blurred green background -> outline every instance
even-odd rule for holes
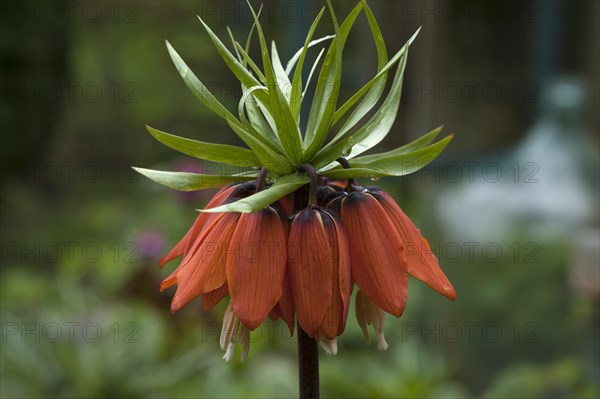
[[[217,342],[225,303],[205,314],[197,300],[175,315],[168,311],[173,291],[158,293],[158,285],[174,266],[158,269],[158,259],[182,236],[213,192],[175,193],[138,177],[129,166],[196,171],[206,165],[161,146],[145,131],[144,124],[190,138],[238,144],[224,122],[210,113],[189,93],[169,59],[163,40],[168,39],[217,98],[234,110],[241,92],[196,18],[198,14],[224,39],[228,24],[238,39],[245,38],[251,24],[248,10],[242,1],[174,1],[4,1],[1,5],[1,241],[0,300],[1,320],[0,393],[1,398],[62,397],[92,398],[109,397],[296,397],[296,341],[277,323],[267,323],[253,335],[248,361],[225,364]],[[428,239],[459,295],[453,304],[411,278],[407,310],[401,319],[386,319],[387,353],[365,345],[352,311],[336,357],[321,356],[321,384],[323,397],[416,398],[599,398],[600,318],[598,176],[600,3],[593,1],[368,1],[380,23],[390,53],[395,52],[421,24],[424,29],[411,49],[398,120],[380,150],[400,145],[442,124],[456,137],[441,158],[416,175],[376,183],[392,193]],[[264,1],[263,22],[268,37],[276,40],[284,63],[301,45],[321,1]],[[376,52],[363,14],[348,39],[342,97],[358,89],[376,70]],[[337,1],[334,6],[342,17],[355,5],[355,1]],[[328,17],[319,32],[333,32]]]

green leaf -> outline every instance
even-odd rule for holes
[[[381,107],[370,121],[353,135],[353,139],[355,143],[348,158],[352,158],[373,147],[382,141],[387,135],[391,129],[396,118],[399,107],[401,97],[403,78],[408,56],[408,47],[403,57],[399,64],[392,86],[385,101]]]
[[[202,19],[198,17],[214,45],[226,64],[240,82],[247,87],[251,87],[261,84],[233,55]],[[268,104],[269,100],[268,94],[262,92],[258,92],[257,97],[260,101]]]
[[[286,68],[286,74],[289,76],[292,70],[298,61],[304,50],[304,45],[302,48],[298,50],[290,60],[287,65]],[[314,40],[309,43],[308,48],[309,48],[324,41],[335,38],[335,35],[328,35]]]
[[[255,212],[264,208],[283,197],[295,191],[310,181],[309,176],[303,175],[290,174],[278,178],[277,182],[269,188],[252,195],[248,197],[234,202],[209,209],[204,209],[203,212],[235,212],[250,213]]]
[[[373,158],[366,161],[351,160],[352,168],[348,169],[344,169],[340,167],[333,169],[319,172],[319,174],[330,178],[338,179],[342,179],[366,177],[401,176],[413,173],[423,168],[439,155],[452,139],[454,135],[450,135],[436,143],[427,147],[414,151],[406,153],[399,153],[388,155],[373,155]]]
[[[342,59],[342,54],[346,39],[353,24],[363,7],[363,3],[359,3],[348,16],[341,26],[338,27],[333,8],[328,0],[328,4],[333,19],[336,30],[336,37],[331,44],[321,69],[315,94],[311,108],[305,136],[304,144],[307,148],[305,152],[305,160],[311,160],[320,148],[329,132],[337,103],[341,79]]]
[[[247,149],[235,146],[203,142],[177,136],[146,126],[149,133],[160,142],[178,151],[191,156],[202,159],[215,162],[220,162],[243,167],[260,167],[261,163],[254,153]]]
[[[381,73],[388,62],[387,52],[381,31],[371,10],[366,1],[362,1],[376,47],[378,58],[377,76],[354,95],[339,109],[335,112],[332,124],[334,125],[356,102],[366,91],[370,82],[372,86],[367,95],[341,128],[341,131],[348,131],[366,115],[376,104],[384,91],[387,79],[387,72]]]
[[[164,186],[181,191],[194,191],[206,188],[221,187],[230,183],[234,182],[254,180],[253,177],[218,175],[211,175],[182,172],[176,172],[162,171],[133,167],[135,171]]]
[[[239,118],[248,130],[255,131],[264,138],[265,138],[267,143],[277,152],[282,152],[281,146],[278,139],[271,126],[266,120],[259,108],[256,98],[251,94],[256,90],[266,90],[265,86],[256,86],[251,88],[243,88],[244,93],[238,105],[238,110]],[[245,111],[248,111],[248,117],[246,117]]]
[[[280,88],[285,88],[282,91],[288,105],[290,102],[291,83],[288,76],[283,68],[279,55],[277,50],[275,41],[272,41],[271,51],[272,65],[275,74],[275,78],[277,83]]]
[[[307,80],[302,93],[302,99],[303,99],[309,86],[312,79],[314,73],[323,54],[325,49],[323,48],[318,54],[312,67],[307,78]]]
[[[212,111],[224,119],[231,118],[229,119],[236,120],[229,110],[223,106],[203,84],[199,80],[170,44],[167,40],[166,44],[168,51],[177,69],[184,81],[186,85],[202,104],[206,106]]]
[[[341,157],[347,158],[351,151],[352,147],[354,144],[353,139],[353,135],[342,140],[338,143],[332,146],[325,147],[311,162],[313,166],[317,169],[326,170],[333,168],[335,164],[332,164],[335,160]]]
[[[244,126],[228,109],[223,106],[199,80],[189,68],[169,43],[167,41],[167,47],[170,55],[176,67],[187,86],[200,101],[202,103],[218,115],[227,121],[228,124],[236,127],[234,131],[247,146],[256,153],[264,146],[270,146],[269,141],[258,134],[254,136],[246,130]]]
[[[241,59],[243,60],[243,65],[249,65],[252,70],[256,75],[259,79],[263,84],[266,80],[266,79],[264,75],[260,69],[251,58],[247,53],[243,47],[237,42],[235,42],[234,45],[238,51],[241,55]]]
[[[309,32],[306,38],[304,46],[300,53],[297,66],[296,65],[292,83],[291,82],[290,104],[294,117],[297,122],[299,121],[301,106],[303,98],[302,83],[302,71],[305,58],[312,38],[320,20],[325,10],[325,7],[323,7],[313,22],[309,30]],[[315,68],[318,61],[318,58],[314,65]]]
[[[261,143],[254,137],[259,134],[259,133],[254,130],[251,134],[244,126],[240,126],[227,119],[229,126],[239,135],[247,136],[252,143],[252,146],[249,144],[260,161],[262,166],[281,175],[289,173],[295,169],[288,159],[274,150],[269,146]]]
[[[235,51],[238,61],[242,62],[242,58],[236,47],[236,43],[237,43],[229,26],[227,26],[227,31]]]
[[[423,148],[430,144],[439,134],[444,126],[440,126],[419,138],[405,145],[393,150],[387,152],[357,157],[352,160],[352,164],[362,164],[375,162],[384,157],[393,157],[391,156],[406,154]]]
[[[235,50],[238,61],[243,65],[246,66],[246,64],[243,58],[240,54],[236,46],[236,41],[230,28],[227,25],[227,29],[231,40]],[[253,31],[255,27],[254,24],[253,24],[250,30],[247,38],[246,45],[244,52],[247,54],[249,50],[250,43]],[[260,16],[262,11],[263,5],[261,4],[259,8],[258,15],[259,16]]]
[[[420,31],[420,27],[407,42],[408,45],[403,46],[384,66],[380,68],[377,74],[357,92],[341,107],[336,112],[334,116],[334,124],[338,122],[357,101],[369,90],[369,94],[363,100],[357,108],[346,121],[335,137],[331,142],[335,142],[361,120],[364,115],[370,111],[380,98],[384,90],[388,72],[391,68],[405,53]]]
[[[298,165],[302,158],[302,146],[300,132],[297,124],[293,116],[288,102],[280,89],[275,72],[272,65],[262,28],[257,16],[249,2],[247,3],[253,15],[256,25],[257,32],[259,39],[263,64],[269,92],[268,96],[271,101],[267,103],[262,101],[274,119],[276,124],[278,138],[287,157],[294,165]],[[260,99],[259,97],[257,92],[256,97]]]

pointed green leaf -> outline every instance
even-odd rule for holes
[[[406,153],[400,153],[373,158],[367,162],[352,160],[352,169],[344,169],[340,167],[325,171],[320,171],[319,174],[330,178],[339,179],[366,177],[401,176],[413,173],[423,168],[439,155],[452,139],[454,135],[450,135],[436,143],[427,147],[414,151]]]
[[[316,158],[320,160],[331,158],[323,157],[324,152],[332,153],[331,148],[335,145],[336,148],[340,148],[342,143],[352,141],[353,145],[363,139],[368,140],[369,129],[374,129],[378,133],[372,138],[378,138],[379,141],[373,140],[371,147],[381,141],[389,131],[389,128],[386,132],[385,128],[389,123],[393,124],[397,112],[401,94],[403,72],[407,58],[407,54],[409,46],[413,42],[420,30],[420,27],[407,42],[394,56],[379,73],[358,92],[345,104],[337,111],[345,113],[349,109],[348,105],[362,96],[367,89],[385,74],[398,60],[402,60],[398,68],[402,70],[401,75],[397,72],[391,89],[386,100],[376,115],[364,126],[356,133],[357,137],[351,140],[347,139],[340,141],[342,138],[351,128],[350,124],[354,123],[351,116],[333,139],[322,148]],[[385,109],[387,113],[390,110],[394,112],[392,118],[384,118],[387,116],[381,112]],[[397,104],[394,103],[394,91],[397,95]],[[364,152],[363,145],[365,144],[361,144],[360,152]],[[342,152],[346,152],[347,148],[342,148]],[[381,121],[386,123],[377,126]],[[352,154],[351,157],[358,154]],[[387,119],[387,123],[383,120]]]
[[[305,160],[309,160],[313,158],[322,145],[329,132],[337,103],[341,78],[342,60],[342,54],[345,42],[352,26],[358,15],[363,8],[363,4],[359,2],[340,27],[338,27],[333,8],[328,0],[328,4],[336,29],[336,36],[330,46],[321,69],[315,94],[311,108],[305,136],[304,144],[307,148],[305,152]]]
[[[352,164],[366,164],[377,161],[382,158],[392,157],[398,155],[406,154],[423,148],[430,144],[441,132],[443,126],[440,126],[419,138],[405,145],[393,150],[387,152],[357,157],[352,159]]]
[[[354,144],[353,139],[353,135],[345,138],[336,144],[324,148],[311,162],[314,167],[320,170],[328,170],[334,167],[336,164],[332,164],[335,160],[341,157],[347,158],[351,151]]]
[[[222,118],[226,120],[228,124],[236,126],[235,132],[248,147],[255,152],[262,147],[270,143],[259,135],[253,137],[252,134],[245,129],[243,124],[226,108],[215,98],[212,94],[199,80],[167,41],[167,47],[170,55],[176,67],[190,91],[206,106]]]
[[[214,45],[226,64],[240,82],[247,87],[251,87],[261,84],[233,55],[202,19],[198,17]],[[269,98],[268,94],[261,92],[257,92],[257,97],[262,102],[269,103]]]
[[[256,90],[266,90],[265,86],[256,86],[248,89],[244,88],[244,93],[238,105],[238,110],[239,118],[248,130],[255,131],[264,138],[271,148],[278,152],[282,152],[281,146],[277,137],[270,126],[265,119],[257,104],[257,99],[251,94]],[[245,111],[248,111],[248,117],[246,117]]]
[[[296,66],[291,86],[290,103],[295,120],[298,122],[300,114],[302,99],[300,96],[302,92],[302,71],[305,58],[314,33],[325,10],[325,7],[323,7],[313,22],[309,30],[309,32],[306,38],[304,46],[299,56],[297,66]],[[318,58],[314,65],[317,66]]]
[[[247,149],[235,146],[203,142],[177,136],[146,126],[149,133],[160,142],[182,153],[201,159],[245,167],[260,167],[261,163],[253,152]]]
[[[290,60],[287,65],[286,68],[286,74],[289,76],[292,70],[298,61],[304,49],[304,46],[298,50]],[[335,38],[335,35],[328,35],[314,40],[309,43],[308,48],[310,48],[315,45],[327,40]]]
[[[285,176],[280,177],[275,184],[268,188],[248,197],[231,203],[208,209],[204,209],[203,212],[234,212],[251,213],[263,209],[283,197],[295,191],[309,182],[308,176],[304,175],[289,174]]]
[[[133,167],[135,171],[164,186],[181,191],[194,191],[206,188],[221,187],[230,183],[234,182],[254,180],[253,177],[218,175],[211,175],[182,172],[176,172],[162,171]]]
[[[387,52],[381,31],[371,10],[365,0],[362,1],[377,51],[378,66],[377,69],[379,78],[373,81],[372,86],[366,96],[358,107],[350,116],[340,131],[347,131],[357,124],[375,105],[379,100],[385,88],[387,77],[387,73],[380,73],[388,62]],[[348,100],[340,109],[335,112],[332,124],[334,125],[354,104],[366,91],[364,87]]]
[[[281,90],[288,104],[290,103],[291,83],[288,76],[283,68],[279,55],[277,50],[275,41],[272,41],[271,52],[271,56],[273,69],[275,74],[275,78],[277,83]]]
[[[228,25],[227,27],[227,31],[233,46],[236,54],[236,59],[237,57],[238,61],[242,62],[242,58],[236,47],[236,45],[237,41],[236,41],[232,32]]]
[[[224,119],[229,118],[235,121],[235,118],[228,109],[223,106],[203,84],[199,80],[170,44],[167,40],[166,44],[170,55],[177,69],[184,81],[186,85],[190,90],[198,99],[201,103],[208,107],[212,111]]]
[[[300,99],[303,99],[309,86],[312,79],[314,73],[322,56],[324,53],[325,49],[323,47],[319,53],[316,58],[314,63],[308,75],[306,83],[302,92],[302,98]]]
[[[289,105],[279,86],[270,58],[264,35],[260,23],[256,14],[248,1],[249,6],[254,18],[260,45],[264,71],[267,79],[268,95],[270,102],[266,103],[261,100],[274,119],[276,124],[278,137],[282,147],[287,157],[293,164],[298,165],[302,157],[302,146],[300,132],[292,113]]]
[[[239,126],[227,119],[229,126],[239,135],[243,135],[247,136],[252,144],[247,143],[253,150],[260,161],[263,167],[273,171],[278,174],[285,174],[290,173],[295,169],[288,159],[274,150],[269,146],[265,145],[257,140],[254,135],[243,126]]]
[[[404,56],[400,62],[391,88],[386,99],[381,107],[375,115],[366,125],[361,128],[352,136],[355,143],[348,158],[352,158],[375,146],[385,138],[391,129],[396,118],[401,97],[403,78],[408,55],[408,48]]]
[[[263,84],[266,80],[264,75],[260,69],[251,58],[247,53],[243,47],[237,42],[235,42],[234,45],[240,56],[243,61],[243,65],[249,65],[252,70],[256,75]]]

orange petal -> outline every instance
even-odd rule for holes
[[[345,327],[349,303],[350,286],[348,287],[350,280],[350,267],[349,262],[347,238],[340,221],[335,220],[333,214],[323,212],[322,217],[323,223],[327,234],[331,252],[334,260],[332,272],[332,299],[323,319],[320,330],[326,338],[330,340],[334,339],[342,333]]]
[[[207,226],[209,226],[219,218],[220,214],[216,213],[209,213],[201,212],[197,220],[198,226],[188,241],[185,249],[183,262],[193,253],[201,241],[203,234],[206,230]],[[208,203],[205,208],[212,208],[220,205],[227,201],[235,192],[239,185],[238,183],[221,189]]]
[[[334,186],[339,188],[344,189],[346,188],[348,184],[348,180],[343,180],[327,179],[326,182],[327,185]]]
[[[159,260],[159,265],[161,269],[165,264],[174,259],[182,255],[183,255],[185,247],[192,233],[193,226],[178,243],[164,256]]]
[[[202,306],[204,311],[208,312],[228,294],[228,287],[226,283],[220,287],[203,295],[202,296]]]
[[[293,336],[295,323],[295,313],[294,308],[291,288],[290,284],[289,273],[286,268],[284,275],[283,283],[282,288],[282,294],[280,299],[278,303],[278,307],[280,312],[280,317],[284,320],[288,327],[290,332],[290,335]]]
[[[407,284],[406,267],[402,260],[402,242],[399,234],[383,208],[370,194],[354,192],[344,198],[341,207],[341,217],[348,235],[351,258],[351,267],[352,275],[361,290],[383,310],[398,317],[402,314],[407,300]]]
[[[326,312],[331,303],[332,294],[333,258],[328,241],[328,237],[324,227],[321,214],[312,208],[306,208],[295,217],[291,227],[288,242],[288,267],[294,305],[297,313],[298,323],[307,334],[313,337],[318,336],[318,332]]]
[[[341,220],[337,217],[333,217],[334,220],[337,237],[339,268],[338,272],[340,293],[344,304],[344,309],[343,314],[344,326],[348,314],[350,303],[350,299],[354,282],[351,275],[350,250],[346,231]]]
[[[212,225],[212,227],[201,241],[197,249],[185,263],[180,266],[181,270],[177,276],[178,288],[171,305],[171,309],[174,313],[196,297],[214,290],[222,286],[226,281],[225,265],[228,246],[236,228],[237,223],[240,216],[236,213],[226,213],[220,215],[220,219]]]
[[[280,199],[279,199],[278,203],[281,209],[285,216],[287,216],[294,212],[294,195],[290,194]]]
[[[181,240],[164,256],[160,260],[159,264],[161,268],[168,262],[186,253],[190,248],[200,234],[209,217],[215,214],[200,213],[191,227]],[[219,205],[228,198],[229,194],[235,189],[235,186],[229,185],[218,191],[208,204],[207,207],[213,207]]]
[[[234,312],[248,329],[253,330],[263,322],[271,309],[275,306],[281,297],[283,280],[287,256],[286,251],[286,237],[284,228],[278,213],[272,208],[267,208],[255,213],[241,215],[238,225],[232,237],[226,264],[227,281],[229,286]]]
[[[373,194],[383,207],[394,224],[402,239],[405,248],[404,255],[407,265],[407,269],[408,273],[424,282],[434,290],[452,300],[456,299],[456,293],[452,285],[441,269],[437,259],[430,249],[429,245],[417,228],[407,215],[403,212],[396,202],[386,193],[382,191],[378,191]]]

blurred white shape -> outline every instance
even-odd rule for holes
[[[481,175],[472,182],[458,184],[440,194],[436,209],[446,234],[450,237],[476,241],[501,239],[521,235],[532,237],[539,241],[564,239],[572,234],[578,227],[598,224],[598,159],[584,122],[584,111],[586,103],[586,94],[582,82],[564,79],[551,84],[544,93],[541,116],[521,143],[508,155],[494,163],[500,166],[503,176],[495,183]]]

